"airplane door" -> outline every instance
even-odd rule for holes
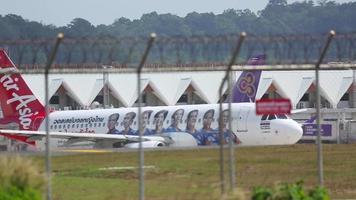
[[[237,116],[237,131],[240,132],[247,132],[248,130],[247,125],[247,121],[249,114],[250,111],[248,107],[242,107],[238,109]]]

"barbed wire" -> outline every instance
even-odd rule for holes
[[[107,65],[119,68],[136,67],[140,60],[148,39],[141,37],[124,37],[120,38],[104,36],[93,38],[65,38],[58,52],[55,66],[59,68],[78,68],[83,67],[100,68],[104,65]],[[207,36],[175,37],[158,37],[151,51],[147,60],[146,65],[155,67],[164,66],[207,66],[226,65],[231,56],[231,52],[236,44],[239,35],[229,34],[231,35]],[[267,58],[266,64],[311,64],[315,63],[326,40],[326,35],[304,35],[258,36],[249,35],[246,39],[243,45],[236,64],[244,64],[249,58],[258,54],[265,54]],[[43,67],[55,40],[43,39],[36,40],[28,40],[0,41],[0,48],[5,48],[19,68],[25,69],[30,68],[39,68]],[[339,62],[354,63],[356,59],[356,33],[337,34],[331,45],[328,53],[324,62]]]

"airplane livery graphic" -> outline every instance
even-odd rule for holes
[[[231,140],[236,144],[245,146],[256,145],[267,145],[294,144],[302,137],[302,130],[298,123],[286,116],[268,116],[263,121],[267,125],[261,126],[262,116],[255,115],[255,103],[241,101],[232,105],[232,130],[228,130],[228,117],[227,104],[223,104],[222,123],[222,133],[219,132],[219,104],[213,104],[168,106],[159,106],[143,107],[141,116],[138,116],[138,108],[99,109],[91,110],[57,111],[50,112],[47,116],[44,107],[32,92],[20,74],[14,73],[12,74],[0,74],[0,100],[3,117],[0,121],[0,135],[33,145],[40,149],[44,148],[45,126],[45,117],[49,118],[49,128],[52,148],[82,147],[105,148],[122,147],[137,148],[139,143],[139,132],[143,135],[143,147],[176,146],[193,146],[216,145],[220,144],[220,135],[224,136],[222,141],[225,145]],[[246,72],[248,76],[241,76],[244,82],[238,80],[237,84],[242,84],[242,88],[249,97],[253,100],[257,89],[259,77],[251,72]],[[4,50],[0,50],[0,69],[17,69]],[[141,128],[138,124],[138,117],[141,117]]]
[[[256,70],[252,71],[243,71],[233,88],[232,94],[232,102],[236,103],[247,102],[255,102],[256,98],[257,91],[262,71],[260,70]],[[258,56],[250,58],[247,63],[247,65],[264,65],[265,63],[266,56],[264,55],[258,55]]]

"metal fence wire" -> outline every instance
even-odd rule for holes
[[[56,59],[54,68],[78,68],[82,67],[89,68],[100,68],[104,65],[108,65],[119,68],[133,67],[137,66],[144,50],[147,38],[143,37],[124,37],[120,38],[103,36],[96,38],[65,38],[60,48]],[[145,67],[158,67],[163,66],[167,67],[172,66],[177,67],[226,65],[239,36],[239,35],[204,36],[178,37],[163,37],[158,36],[147,59]],[[248,58],[257,54],[265,54],[267,58],[266,64],[314,64],[317,60],[321,52],[326,35],[322,35],[298,35],[276,36],[255,36],[249,35],[243,45],[238,59],[236,64],[244,64]],[[26,40],[0,41],[0,47],[6,49],[20,69],[43,68],[48,56],[50,52],[50,48],[53,44],[53,39],[39,39],[37,40]],[[324,61],[325,62],[339,62],[354,63],[356,59],[356,33],[337,34]]]

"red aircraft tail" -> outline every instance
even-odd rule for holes
[[[37,130],[44,118],[46,113],[44,107],[35,96],[30,89],[20,74],[16,73],[10,74],[0,73],[0,102],[2,114],[2,118],[0,120],[0,128],[3,129],[33,130]],[[10,59],[4,49],[0,49],[0,70],[4,71],[11,70],[16,70],[14,63]],[[17,137],[7,134],[2,134],[5,136],[14,139],[29,143],[26,137],[22,138]]]

